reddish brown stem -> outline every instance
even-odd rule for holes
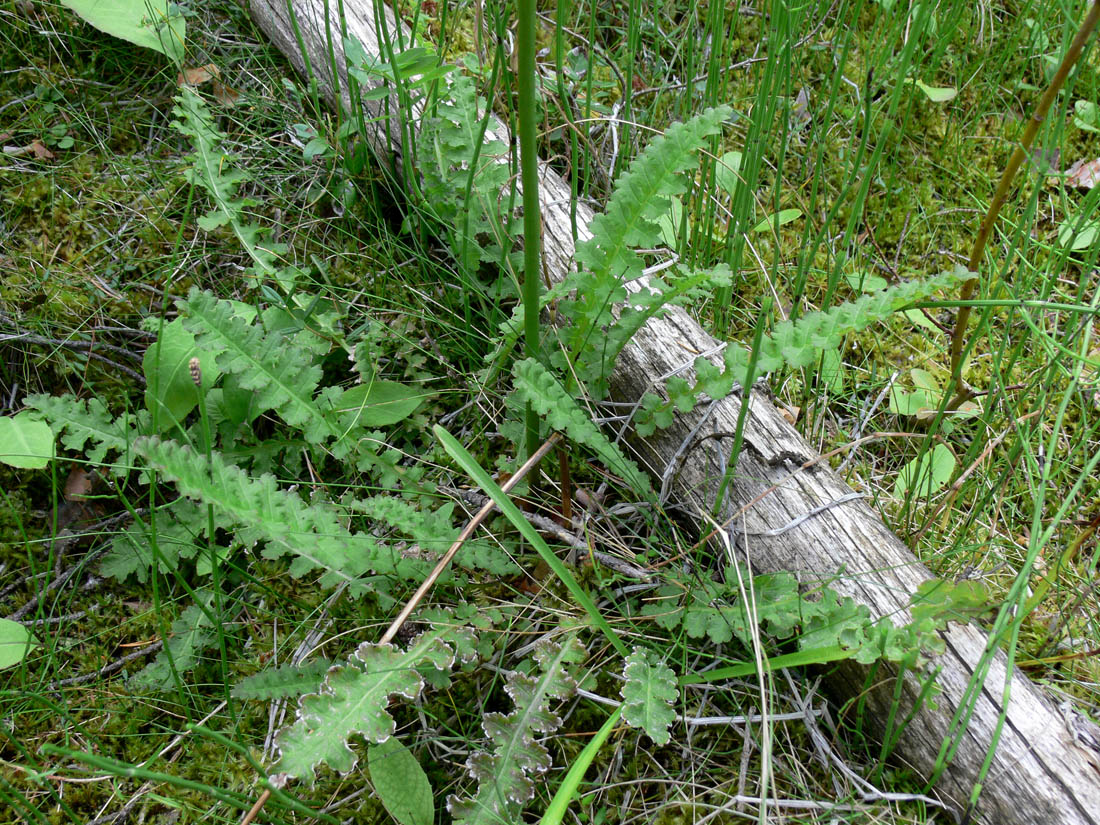
[[[1000,211],[1008,197],[1011,184],[1033,145],[1039,129],[1093,31],[1100,22],[1100,0],[1093,3],[1035,111],[1032,115],[1003,172],[992,201],[979,229],[968,263],[969,271],[977,272],[983,258],[986,245]],[[966,335],[971,307],[962,305],[959,310],[951,341],[950,350],[952,376],[957,382],[956,395],[947,408],[954,409],[973,396],[961,378],[962,352]],[[979,279],[971,279],[963,284],[959,297],[962,302],[971,301]]]

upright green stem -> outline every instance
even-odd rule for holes
[[[969,258],[968,269],[975,273],[981,263],[992,228],[1007,198],[1012,181],[1029,152],[1039,129],[1093,31],[1100,22],[1100,0],[1096,0],[1092,5],[1049,85],[1031,117],[1004,170],[991,203],[981,225]],[[956,395],[949,406],[953,410],[971,397],[971,391],[961,382],[962,353],[971,307],[965,305],[960,307],[952,337],[950,349],[952,377],[957,381]],[[972,299],[978,280],[974,279],[965,282],[960,292],[959,301],[966,302]]]
[[[523,200],[524,260],[522,295],[525,317],[525,350],[527,357],[539,359],[539,277],[541,270],[541,217],[539,199],[536,136],[537,118],[535,80],[536,76],[535,51],[536,0],[517,0],[517,73],[520,167]],[[526,453],[531,456],[538,447],[538,426],[537,417],[529,403],[526,409]]]

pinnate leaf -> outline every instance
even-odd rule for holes
[[[243,679],[234,686],[231,696],[242,699],[271,699],[295,697],[318,689],[327,671],[333,664],[328,660],[320,659],[300,665],[289,664],[270,668]]]
[[[454,648],[446,642],[448,637],[470,632],[462,628],[437,627],[415,638],[404,651],[390,644],[362,643],[347,664],[329,669],[318,693],[306,695],[300,700],[297,721],[278,735],[276,741],[281,753],[279,770],[293,777],[312,778],[317,767],[323,763],[344,774],[355,768],[358,758],[346,740],[354,734],[359,734],[369,742],[379,744],[391,738],[396,724],[387,709],[392,695],[411,700],[418,697],[424,686],[424,679],[419,669],[425,666],[438,670],[450,669],[455,659]]]
[[[592,449],[610,469],[621,475],[634,490],[644,494],[652,495],[652,488],[647,477],[634,462],[629,459],[616,444],[610,441],[543,365],[532,357],[516,363],[513,370],[516,390],[523,399],[529,402],[538,414],[545,417],[552,428],[564,431],[574,442]]]

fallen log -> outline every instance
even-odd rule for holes
[[[898,736],[892,753],[922,776],[931,777],[943,743],[951,738],[953,718],[989,645],[993,654],[966,728],[956,732],[957,746],[948,768],[935,781],[934,790],[957,817],[999,825],[1100,825],[1100,772],[1096,754],[1074,731],[1076,724],[1020,672],[1014,673],[1006,693],[1006,655],[977,627],[954,625],[943,634],[947,650],[936,660],[942,692],[936,709],[919,702],[920,682],[908,673],[897,687],[897,671],[880,666],[874,688],[863,694],[866,719],[879,735]],[[868,606],[873,616],[908,622],[908,597],[931,575],[864,501],[851,498],[852,489],[823,463],[768,399],[753,392],[736,477],[729,490],[723,518],[736,518],[732,537],[741,540],[756,572],[791,570],[805,582],[820,581]],[[250,0],[252,13],[259,26],[302,74],[311,74],[330,103],[350,107],[337,6],[322,0]],[[692,415],[682,417],[671,427],[633,445],[658,478],[667,478],[678,500],[709,512],[720,480],[713,461],[714,433],[733,434],[741,403],[735,394]],[[610,385],[615,400],[633,402],[672,373],[683,374],[698,353],[714,352],[718,344],[684,311],[674,308],[642,329],[621,355]],[[574,249],[569,186],[547,166],[540,167],[546,267],[552,280],[560,280],[570,269]],[[349,0],[343,4],[347,34],[359,40],[368,55],[381,56],[380,39],[410,38],[385,5]],[[830,673],[830,686],[835,695],[854,697],[864,691],[867,669],[848,663]],[[1003,711],[1004,723],[976,810],[966,808]],[[379,120],[370,138],[381,154],[400,146],[394,120]],[[592,213],[582,203],[576,208],[579,237],[585,238]],[[887,718],[903,719],[913,714],[902,732],[884,730]],[[707,440],[699,440],[697,427],[705,414]],[[376,7],[385,11],[382,20],[374,17]],[[380,102],[367,104],[377,116]],[[899,700],[894,718],[888,711]]]

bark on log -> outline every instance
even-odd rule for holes
[[[751,503],[735,520],[734,533],[757,571],[791,570],[806,582],[821,581],[869,606],[873,616],[908,621],[907,599],[930,574],[863,500],[849,500],[822,511],[778,535],[773,532],[822,505],[852,494],[852,489],[823,463],[797,470],[816,455],[767,398],[752,393],[742,452],[724,512],[727,519]],[[1100,825],[1100,775],[1095,752],[1078,744],[1061,711],[1025,676],[1015,673],[998,746],[977,807],[969,819],[999,825],[1057,824]],[[741,401],[733,396],[676,422],[674,426],[634,445],[657,478],[664,477],[672,461],[672,491],[679,500],[709,512],[721,473],[715,451],[731,441],[698,436],[735,432]],[[334,16],[338,5],[319,0],[250,0],[252,14],[262,29],[303,75],[308,64],[328,101],[349,107],[339,20]],[[987,645],[986,634],[974,627],[953,625],[945,634],[947,650],[937,661],[942,692],[937,710],[921,705],[895,745],[895,756],[924,776],[930,776],[954,715]],[[698,353],[714,351],[718,344],[684,312],[673,308],[665,317],[649,323],[622,353],[611,383],[615,400],[634,401],[673,372],[684,373]],[[997,650],[951,764],[935,784],[935,790],[957,816],[962,816],[1003,708],[1006,656]],[[574,247],[571,230],[569,186],[544,165],[541,174],[546,260],[552,278],[560,280],[570,268]],[[373,4],[363,0],[344,0],[347,30],[372,55],[381,54]],[[867,719],[883,728],[894,694],[896,673],[878,671],[878,686],[867,695]],[[852,696],[863,690],[866,670],[849,662],[830,676],[833,693]],[[912,676],[903,678],[899,719],[915,707],[919,686]],[[394,138],[380,127],[373,139],[378,150],[393,152]],[[385,12],[385,37],[396,39],[399,29],[388,7],[378,4]],[[592,213],[582,204],[577,209],[582,240]],[[294,8],[300,40],[291,23],[288,6]],[[702,414],[707,416],[704,429],[692,436]]]

